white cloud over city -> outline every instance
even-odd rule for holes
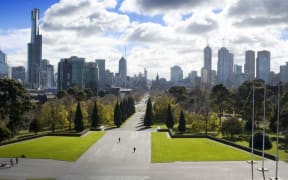
[[[278,72],[279,66],[288,61],[288,37],[286,37],[288,33],[288,1],[284,0],[271,1],[267,0],[235,0],[231,1],[197,0],[193,1],[187,0],[124,0],[121,5],[115,0],[63,0],[49,7],[41,18],[40,31],[43,37],[43,58],[50,60],[51,64],[56,65],[61,58],[66,58],[73,55],[86,58],[86,62],[101,58],[106,59],[106,68],[118,73],[118,61],[124,53],[124,48],[127,48],[128,75],[133,75],[147,67],[149,78],[155,78],[157,71],[161,77],[170,78],[170,66],[179,65],[183,68],[185,76],[193,70],[200,71],[203,64],[203,49],[208,42],[213,51],[213,69],[216,69],[218,49],[224,45],[234,54],[234,62],[243,66],[245,50],[251,49],[256,51],[265,49],[271,51],[271,69]],[[27,57],[27,44],[30,40],[30,31],[28,27],[23,29],[0,30],[0,36],[1,48],[7,53],[9,65],[26,65]],[[148,21],[156,16],[161,16],[160,21]],[[139,17],[136,21],[134,17]]]

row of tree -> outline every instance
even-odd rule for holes
[[[116,104],[115,103],[114,114],[114,124],[118,127],[120,127],[122,123],[124,123],[126,119],[128,119],[131,115],[135,113],[135,109],[134,100],[130,95],[128,98],[124,98],[119,104],[118,100]]]

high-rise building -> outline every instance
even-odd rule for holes
[[[258,51],[257,53],[256,70],[256,77],[257,79],[261,79],[268,83],[270,79],[270,52],[265,50],[261,51]]]
[[[212,63],[212,49],[208,46],[207,45],[204,49],[204,65],[202,69],[201,70],[201,83],[203,87],[209,87],[211,84],[211,79]]]
[[[44,58],[41,62],[41,66],[40,70],[41,68],[40,75],[40,85],[41,89],[53,88],[55,83],[54,82],[54,66],[49,63],[49,60],[45,59]]]
[[[100,91],[100,90],[105,88],[106,84],[106,75],[105,70],[106,72],[105,67],[105,59],[96,59],[95,61],[98,67],[99,78],[98,85],[98,91]]]
[[[96,63],[97,62],[87,62],[86,65],[86,83],[85,88],[90,88],[96,96],[98,93],[98,89],[97,87],[99,79],[99,72],[98,67]]]
[[[31,27],[31,41],[28,45],[28,63],[27,67],[28,67],[27,71],[27,75],[28,87],[34,89],[38,89],[40,86],[40,76],[42,53],[42,35],[39,34],[39,9],[33,9],[31,15],[32,26]]]
[[[111,70],[106,70],[105,74],[106,78],[106,85],[110,87],[113,85],[114,85],[114,73],[112,72],[109,71]]]
[[[288,82],[288,63],[287,61],[285,65],[281,65],[280,68],[280,74],[279,72],[280,76],[280,81],[285,83]]]
[[[171,82],[176,83],[180,82],[183,78],[183,72],[180,66],[174,65],[176,66],[171,67]]]
[[[245,59],[244,72],[247,79],[248,80],[252,81],[255,77],[255,52],[251,50],[249,50],[245,52]]]
[[[121,57],[119,61],[119,85],[123,87],[126,87],[127,83],[127,62],[125,58],[123,57]]]
[[[218,83],[222,83],[226,86],[228,86],[228,87],[232,85],[232,80],[231,80],[233,73],[233,54],[229,52],[229,50],[224,47],[222,47],[218,52],[218,56],[217,73],[217,79]]]
[[[67,89],[72,86],[76,86],[80,89],[84,89],[85,87],[85,58],[80,58],[75,56],[71,56],[73,57],[63,59],[62,58],[58,64],[58,81],[57,86],[58,84],[58,90],[63,90]]]
[[[12,67],[12,79],[14,79],[14,80],[22,83],[23,85],[25,82],[25,67],[23,66],[19,66],[15,67]]]
[[[5,53],[0,50],[0,77],[6,77],[8,78],[9,71],[8,67],[9,69],[7,62],[7,57]]]

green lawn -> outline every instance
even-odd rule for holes
[[[38,178],[36,179],[25,179],[28,180],[57,180],[54,178]]]
[[[69,161],[75,161],[94,143],[105,133],[103,132],[91,132],[85,136],[81,137],[74,137],[48,136],[41,138],[34,139],[21,142],[0,147],[0,157],[20,157],[21,154],[25,154],[27,158],[51,159]]]
[[[165,132],[161,133],[155,131],[152,135],[152,162],[162,162],[185,161],[232,161],[249,160],[251,156],[249,153],[239,150],[205,138],[168,138]],[[258,157],[254,157],[258,159]]]

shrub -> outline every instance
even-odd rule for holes
[[[232,117],[222,123],[221,130],[222,134],[225,136],[230,136],[231,140],[235,134],[240,134],[242,131],[242,126],[241,122],[236,118]]]
[[[262,148],[263,144],[263,133],[261,132],[257,132],[254,136],[254,148],[257,149],[262,150],[263,146]],[[272,148],[272,144],[270,139],[269,136],[265,135],[264,149],[267,150]],[[252,138],[250,138],[249,143],[249,147],[252,147]]]
[[[5,127],[0,127],[0,142],[4,140],[9,139],[11,135],[11,133],[9,129]]]

